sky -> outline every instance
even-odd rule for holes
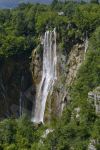
[[[0,8],[10,8],[15,7],[19,4],[23,2],[30,2],[37,3],[35,2],[45,3],[49,3],[53,0],[0,0]]]
[[[0,8],[12,8],[18,6],[18,4],[25,2],[29,2],[36,3],[36,2],[43,3],[49,3],[53,1],[51,0],[0,0]],[[91,1],[89,0],[83,0],[86,1]],[[80,0],[75,0],[78,1]],[[100,3],[100,0],[99,1]]]

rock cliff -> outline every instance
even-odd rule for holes
[[[34,111],[35,107],[37,90],[38,90],[42,75],[43,50],[43,46],[41,45],[40,45],[32,52],[31,59],[19,58],[11,58],[4,60],[2,60],[0,74],[0,107],[3,109],[0,109],[0,119],[7,117],[13,116],[14,117],[19,117],[20,112],[20,95],[22,91],[22,111],[26,113],[31,117],[31,115],[34,115]],[[78,43],[74,45],[68,51],[67,49],[65,53],[63,53],[61,49],[57,45],[57,79],[52,90],[53,91],[49,93],[46,103],[45,113],[45,117],[44,118],[45,122],[51,122],[52,120],[56,120],[57,118],[61,116],[63,109],[65,105],[70,102],[70,96],[69,89],[76,77],[77,72],[80,67],[80,66],[84,60],[85,47],[84,42],[80,44]],[[23,76],[23,81],[21,84],[21,80]]]

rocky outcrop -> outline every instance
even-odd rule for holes
[[[59,117],[61,116],[64,106],[68,104],[70,101],[70,95],[69,90],[71,85],[72,85],[76,78],[77,73],[81,65],[84,60],[84,53],[85,49],[84,44],[75,44],[70,51],[70,54],[66,53],[66,55],[63,55],[61,52],[61,50],[58,51],[58,56],[57,69],[58,75],[57,80],[54,86],[52,93],[51,92],[48,96],[46,108],[45,113],[45,121],[51,122],[49,121],[55,120]]]
[[[67,87],[70,87],[73,83],[76,78],[77,73],[81,65],[84,60],[84,53],[85,49],[84,44],[77,44],[75,45],[74,45],[70,52],[70,54],[69,54],[67,63],[66,68],[67,71],[66,80]]]
[[[92,103],[95,108],[95,111],[97,115],[100,115],[100,87],[95,88],[92,92],[91,90],[88,94],[88,98],[91,103]]]
[[[97,141],[93,139],[91,139],[88,147],[88,150],[97,150],[96,147]]]
[[[43,56],[43,52],[42,47],[43,49],[42,45],[39,45],[36,49],[32,51],[32,55],[31,56],[32,60],[30,64],[31,71],[32,73],[32,77],[36,85],[36,86],[40,83],[42,75],[42,65],[43,59],[42,54]]]

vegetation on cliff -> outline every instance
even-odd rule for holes
[[[84,41],[87,32],[89,39],[89,45],[88,50],[85,57],[85,60],[80,69],[77,75],[77,78],[73,85],[70,87],[70,91],[71,99],[70,103],[64,111],[62,117],[58,122],[53,132],[48,135],[46,139],[42,139],[42,136],[46,128],[45,126],[41,126],[37,127],[31,123],[28,119],[24,117],[20,119],[6,119],[0,122],[0,150],[11,150],[46,150],[69,150],[73,149],[78,150],[84,150],[88,149],[89,144],[92,138],[96,141],[95,147],[99,150],[100,148],[100,118],[95,112],[93,105],[89,102],[88,97],[88,92],[92,90],[96,87],[100,85],[100,6],[97,4],[84,4],[68,3],[64,4],[62,3],[58,3],[50,6],[48,5],[38,5],[40,4],[33,5],[29,4],[25,5],[20,5],[18,8],[10,10],[0,10],[0,39],[1,37],[0,46],[0,57],[7,57],[15,55],[27,54],[29,56],[32,50],[36,45],[40,43],[40,35],[47,29],[51,28],[56,27],[59,35],[58,41],[61,45],[61,48],[66,51],[69,50],[70,46],[76,43]],[[59,15],[59,12],[63,12],[63,15]],[[78,111],[78,116],[76,112],[76,111]]]
[[[0,45],[0,56],[4,56],[6,57],[14,55],[27,54],[27,55],[31,53],[32,49],[39,43],[39,35],[40,35],[47,29],[54,27],[56,27],[59,32],[60,38],[59,36],[59,40],[62,44],[65,49],[65,45],[67,45],[66,42],[71,43],[81,39],[83,36],[83,39],[87,30],[88,34],[88,35],[97,27],[99,26],[100,22],[100,6],[96,4],[86,4],[68,3],[64,3],[58,2],[57,4],[53,5],[47,5],[33,4],[35,5],[29,4],[23,4],[21,5],[17,8],[9,10],[10,9],[4,10],[0,10],[0,40],[1,38]],[[59,12],[63,12],[62,16]]]

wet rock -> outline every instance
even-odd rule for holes
[[[0,108],[0,119],[2,119],[6,117],[15,117],[13,118],[19,117],[19,105],[20,91],[21,91],[25,92],[28,88],[32,86],[33,82],[32,80],[32,76],[30,70],[30,62],[28,58],[24,59],[23,57],[21,58],[10,58],[3,60],[2,65],[0,68]],[[24,77],[23,85],[21,87],[21,81],[22,75],[23,73]]]

